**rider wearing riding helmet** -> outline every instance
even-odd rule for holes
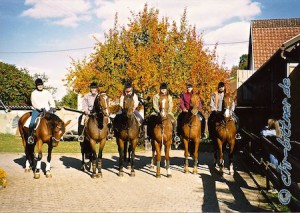
[[[84,115],[81,115],[79,118],[79,122],[78,131],[79,135],[82,135],[84,127],[84,123],[87,121],[88,115],[90,115],[93,109],[94,104],[96,97],[98,94],[98,86],[96,82],[92,82],[90,85],[90,92],[85,95],[82,102],[82,109],[84,113],[86,116],[85,118]],[[84,119],[82,118],[84,117]]]
[[[36,119],[39,115],[41,111],[46,110],[44,111],[49,111],[50,113],[54,113],[55,109],[55,103],[51,93],[49,91],[45,90],[44,89],[44,85],[42,79],[38,78],[35,81],[35,86],[36,86],[35,90],[31,93],[31,101],[33,109],[32,111],[28,134],[28,143],[30,144],[34,143],[34,139],[32,135],[35,121]]]
[[[134,89],[131,83],[130,82],[126,82],[125,85],[122,95],[121,95],[119,104],[123,110],[124,106],[124,97],[127,95],[133,95],[134,105],[134,115],[138,118],[140,126],[142,123],[143,125],[143,118],[139,112],[135,109],[137,108],[139,104],[139,100],[137,95],[138,94],[134,93]]]
[[[180,107],[183,112],[188,112],[188,111],[190,108],[191,97],[194,91],[193,92],[193,88],[192,84],[187,84],[186,89],[187,87],[187,91],[182,94],[181,96],[180,103]],[[202,104],[200,100],[198,108],[198,115],[201,121],[201,138],[206,138],[205,133],[205,127],[206,123],[205,118],[201,112],[200,111],[202,108]]]
[[[173,127],[173,137],[175,142],[181,141],[177,134],[177,122],[174,115],[172,111],[173,107],[173,101],[172,97],[168,92],[168,88],[166,83],[162,83],[160,86],[160,92],[156,94],[153,98],[153,108],[155,113],[158,114],[160,113],[159,104],[160,95],[167,95],[168,97],[168,106],[169,104],[168,112],[168,116],[170,119],[172,123]]]
[[[223,107],[222,105],[223,103],[224,96],[226,92],[225,83],[223,82],[219,82],[217,91],[214,92],[211,97],[211,101],[210,105],[211,107],[211,113],[209,118],[208,119],[208,126],[210,130],[216,117],[216,113],[222,111]],[[239,126],[239,120],[237,116],[234,114],[235,105],[234,101],[231,108],[232,112],[232,117],[234,118],[236,125],[237,133],[236,135],[236,139],[241,139],[241,137],[239,133],[238,134]]]

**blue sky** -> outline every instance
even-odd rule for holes
[[[250,21],[260,19],[291,18],[299,18],[299,0],[293,0],[171,0],[152,0],[146,1],[142,0],[137,1],[132,0],[10,0],[0,0],[0,24],[1,28],[0,41],[0,60],[5,63],[14,64],[19,67],[27,68],[31,74],[38,73],[45,73],[50,78],[48,83],[59,89],[54,98],[59,99],[67,92],[63,81],[72,58],[80,60],[91,53],[94,42],[93,36],[103,42],[103,33],[113,26],[114,14],[118,12],[120,26],[124,25],[130,15],[130,10],[137,12],[141,10],[146,2],[149,6],[159,9],[161,16],[167,16],[172,20],[179,21],[185,7],[187,8],[187,17],[190,24],[196,26],[198,32],[204,32],[204,40],[206,44],[219,42],[218,53],[220,60],[224,60],[227,67],[238,64],[240,55],[248,53],[248,45]],[[46,51],[72,49],[75,48],[87,48],[80,50],[72,51],[37,53],[20,53],[23,52]],[[241,42],[245,43],[225,45],[221,43]]]

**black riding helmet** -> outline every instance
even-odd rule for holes
[[[223,82],[219,82],[218,85],[218,89],[225,86],[225,83]]]
[[[125,85],[125,89],[129,88],[133,87],[132,86],[131,82],[126,82]]]
[[[167,89],[167,84],[165,83],[163,83],[160,85],[160,89]]]
[[[43,85],[43,83],[42,79],[38,78],[35,80],[35,84],[36,86]]]
[[[90,85],[91,90],[93,88],[97,88],[98,87],[96,82],[92,82]]]

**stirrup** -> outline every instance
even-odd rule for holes
[[[78,140],[81,144],[84,140],[84,137],[85,136],[81,135],[78,137]]]
[[[238,140],[242,139],[241,135],[238,133],[237,133],[235,138]]]
[[[180,138],[179,136],[175,135],[173,139],[174,141],[174,145],[176,149],[178,148],[180,143],[181,143]]]
[[[29,145],[30,144],[34,144],[34,140],[33,136],[29,136],[27,141]]]

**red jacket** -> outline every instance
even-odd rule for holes
[[[191,93],[186,92],[182,94],[180,101],[180,106],[181,110],[185,109],[189,110],[190,106],[191,97]],[[199,103],[198,110],[201,110],[202,109],[202,105],[201,100]]]

